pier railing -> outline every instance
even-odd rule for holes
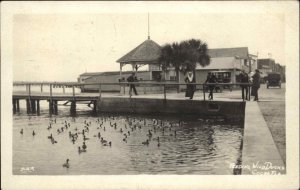
[[[163,91],[163,95],[164,99],[167,99],[167,87],[170,86],[184,86],[188,84],[184,83],[179,83],[173,82],[175,83],[163,82],[145,82],[142,81],[138,82],[128,82],[106,83],[92,82],[88,83],[68,82],[13,82],[13,86],[26,86],[26,91],[29,98],[30,99],[31,94],[32,96],[31,86],[40,86],[40,91],[43,92],[43,87],[45,86],[49,86],[49,99],[51,100],[53,96],[53,88],[61,88],[63,89],[63,93],[65,93],[65,88],[72,88],[72,95],[75,101],[76,94],[75,89],[76,88],[81,88],[84,86],[92,85],[97,87],[99,95],[99,98],[101,98],[103,85],[104,86],[109,85],[115,85],[119,86],[123,88],[123,92],[125,95],[125,88],[130,85],[136,85],[144,87],[149,86],[158,86],[162,87]],[[205,102],[206,98],[206,93],[207,87],[211,86],[212,85],[216,87],[221,87],[223,88],[224,86],[229,87],[238,86],[242,85],[248,88],[248,97],[246,94],[246,97],[250,98],[250,88],[252,84],[250,83],[190,83],[191,85],[195,85],[195,89],[202,89],[196,87],[202,87],[203,99]],[[130,93],[130,97],[131,99],[131,95]]]

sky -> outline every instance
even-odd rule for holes
[[[76,81],[79,75],[85,72],[119,71],[119,64],[115,61],[146,40],[148,35],[147,11],[131,12],[98,12],[88,13],[24,13],[14,14],[12,35],[13,39],[13,81]],[[192,12],[172,12],[165,13],[157,12],[150,12],[150,38],[160,45],[173,42],[178,42],[192,38],[199,39],[207,43],[209,48],[249,47],[249,54],[258,55],[259,58],[273,58],[278,63],[285,66],[285,16],[279,12],[229,13],[218,12],[214,13],[190,11]],[[126,66],[125,71],[131,68]]]

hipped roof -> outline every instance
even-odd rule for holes
[[[161,54],[161,47],[155,42],[150,39],[148,39],[142,43],[138,46],[125,55],[119,59],[118,58],[117,62],[122,63],[142,62],[148,63],[151,62],[157,62]]]
[[[241,58],[246,59],[249,57],[248,51],[248,47],[239,47],[235,48],[226,48],[210,49],[208,50],[208,54],[209,54],[211,58],[218,57],[237,57]]]
[[[241,64],[239,64],[239,61],[234,57],[214,57],[216,58],[211,58],[210,64],[204,67],[197,65],[196,70],[210,70],[227,69],[241,69]]]

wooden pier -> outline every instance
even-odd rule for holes
[[[60,101],[66,102],[62,105],[70,104],[70,111],[71,115],[76,115],[76,102],[89,101],[93,106],[93,111],[97,113],[97,107],[99,98],[102,95],[84,95],[75,93],[75,87],[78,87],[78,83],[20,83],[16,82],[13,86],[26,86],[26,91],[18,92],[13,92],[13,114],[20,112],[20,100],[26,100],[26,109],[28,114],[35,114],[40,115],[40,101],[47,101],[49,105],[49,115],[58,115],[58,106]],[[62,93],[53,93],[53,86],[58,87],[63,89]],[[31,87],[40,85],[40,92],[32,92]],[[72,88],[72,94],[69,94],[64,91],[66,87]],[[49,86],[49,93],[44,92],[44,86]]]
[[[130,83],[125,82],[117,83],[77,83],[73,82],[65,83],[56,83],[58,82],[50,83],[28,82],[14,82],[13,86],[26,86],[26,91],[13,92],[13,97],[12,101],[13,107],[13,114],[20,112],[20,100],[26,100],[26,109],[28,114],[35,114],[40,115],[40,101],[47,101],[49,105],[49,115],[57,115],[59,102],[66,102],[62,105],[66,105],[70,104],[70,115],[76,115],[76,104],[80,102],[89,102],[88,104],[93,106],[93,112],[96,113],[98,112],[100,103],[102,96],[102,89],[101,91],[103,85],[119,85],[125,87]],[[99,93],[75,93],[75,88],[79,88],[84,85],[99,85]],[[129,84],[147,85],[163,85],[163,92],[162,96],[165,101],[167,99],[166,92],[166,86],[171,84],[165,83],[150,83],[144,84],[141,82],[134,82]],[[203,99],[205,102],[205,90],[204,86],[210,84],[196,83],[194,84],[202,86],[203,92]],[[40,86],[40,92],[33,92],[31,89],[32,86]],[[62,89],[62,93],[53,93],[53,87]],[[66,93],[64,88],[71,88],[73,93]],[[45,92],[44,86],[49,87],[49,92]],[[185,83],[177,83],[174,85],[185,85]],[[224,85],[228,86],[228,83],[220,84],[219,82],[218,85]],[[229,84],[232,85],[240,85],[240,82],[235,84]],[[124,94],[124,91],[119,92]],[[250,96],[250,89],[249,91],[249,98]],[[248,85],[250,88],[250,84],[245,84]],[[128,98],[127,96],[123,98]],[[131,96],[128,97],[131,98]]]

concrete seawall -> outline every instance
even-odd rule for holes
[[[178,100],[166,99],[168,100],[160,99],[138,98],[131,98],[105,97],[100,100],[98,106],[98,110],[101,112],[127,113],[152,114],[190,114],[207,117],[222,117],[228,119],[235,120],[244,121],[245,107],[245,102],[218,101],[211,101],[189,100]]]
[[[243,144],[242,153],[242,175],[273,175],[286,174],[286,169],[281,157],[276,146],[271,133],[262,115],[257,102],[247,102],[245,119],[244,130]]]

